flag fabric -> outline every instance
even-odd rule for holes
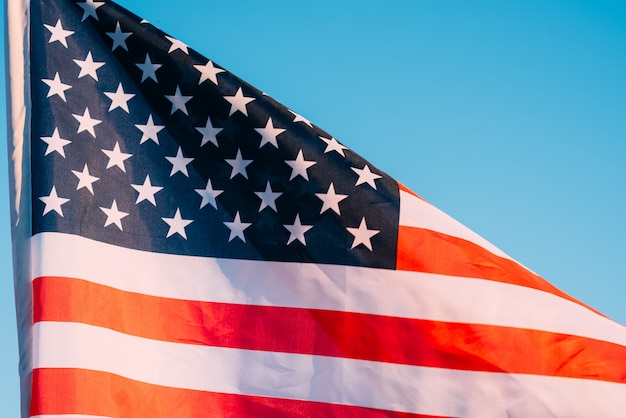
[[[416,195],[317,126],[174,38],[111,1],[8,1],[14,222],[14,251],[24,417],[598,417],[623,416],[626,409],[626,329],[564,293]]]

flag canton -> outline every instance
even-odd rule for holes
[[[356,265],[394,269],[399,212],[398,183],[307,120],[163,32],[112,2],[57,0],[31,3],[31,69],[32,115],[33,233],[52,231],[74,234],[125,247],[167,253],[217,257]]]

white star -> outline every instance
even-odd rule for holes
[[[49,44],[55,41],[59,42],[67,48],[68,48],[67,39],[65,39],[75,33],[73,31],[65,30],[62,26],[61,21],[62,20],[58,19],[55,26],[44,24],[44,26],[52,33],[49,40]]]
[[[142,137],[140,141],[140,145],[148,140],[151,140],[159,145],[158,134],[161,130],[165,128],[165,126],[155,125],[153,121],[152,115],[150,114],[146,125],[135,125],[137,129],[142,130]]]
[[[282,192],[273,192],[270,185],[270,182],[268,181],[264,192],[255,192],[256,195],[261,199],[261,203],[259,208],[259,212],[266,207],[270,207],[276,212],[278,212],[276,206],[276,202],[275,204],[276,199],[282,195]]]
[[[297,214],[293,225],[282,225],[290,232],[290,236],[288,240],[287,245],[296,240],[300,241],[304,245],[306,246],[306,242],[305,239],[304,234],[314,226],[312,225],[302,225],[298,214]]]
[[[163,187],[157,186],[152,186],[149,175],[147,175],[143,185],[133,184],[130,185],[139,193],[136,202],[136,204],[146,200],[153,204],[153,206],[156,206],[155,195],[158,192],[163,189]]]
[[[73,60],[81,69],[78,78],[81,78],[87,75],[91,76],[95,81],[98,81],[97,70],[106,64],[103,62],[94,62],[90,51],[87,55],[85,60],[79,60],[75,59]]]
[[[61,82],[59,75],[57,71],[53,79],[43,79],[41,80],[49,86],[49,91],[47,95],[48,98],[52,96],[57,95],[65,102],[67,102],[65,94],[65,91],[71,88],[73,86],[65,84]]]
[[[128,102],[131,99],[136,95],[134,94],[128,94],[124,92],[123,88],[122,83],[119,83],[116,92],[103,92],[112,101],[109,110],[109,112],[119,107],[129,113]]]
[[[253,160],[245,160],[242,158],[241,151],[238,149],[235,159],[226,159],[225,161],[233,167],[231,172],[230,179],[234,178],[237,174],[241,174],[244,178],[248,179],[246,168]]]
[[[201,74],[198,84],[200,84],[207,80],[212,81],[216,86],[218,83],[217,78],[217,74],[220,73],[225,72],[224,70],[214,67],[212,61],[208,61],[205,65],[194,65],[194,68],[200,72]]]
[[[237,211],[233,222],[223,222],[230,230],[229,242],[233,240],[236,237],[240,238],[244,243],[246,242],[244,234],[244,230],[250,226],[251,226],[251,223],[247,223],[241,222],[240,215]]]
[[[293,114],[295,116],[293,121],[294,123],[298,122],[302,122],[306,124],[310,127],[312,128],[312,124],[309,120],[305,118],[301,115],[292,111],[293,110],[289,110],[289,112]]]
[[[371,230],[367,229],[366,221],[364,217],[363,217],[359,227],[357,228],[346,228],[354,237],[354,239],[351,248],[352,249],[361,244],[368,248],[372,252],[372,247],[370,239],[381,231],[375,230]]]
[[[90,175],[89,170],[86,163],[82,172],[77,171],[75,170],[71,170],[73,174],[77,176],[79,180],[76,190],[78,190],[82,188],[86,188],[90,191],[93,196],[94,194],[93,187],[93,183],[100,178]]]
[[[167,95],[165,96],[172,104],[171,114],[174,114],[176,110],[181,110],[185,115],[189,115],[186,107],[186,103],[194,97],[192,96],[183,96],[181,93],[180,88],[178,85],[176,88],[175,94],[171,96]]]
[[[319,136],[321,137],[319,138],[327,144],[326,150],[325,148],[324,154],[329,152],[334,151],[341,155],[341,156],[345,157],[344,150],[348,149],[348,148],[339,143],[334,137],[330,139]]]
[[[304,160],[303,154],[302,150],[300,150],[295,160],[284,161],[292,167],[292,172],[290,177],[290,181],[299,175],[302,176],[305,180],[309,180],[307,171],[306,170],[317,162],[313,161],[308,161]]]
[[[126,153],[121,152],[120,147],[117,141],[113,150],[101,150],[109,157],[109,161],[106,167],[106,169],[116,166],[120,168],[122,172],[126,172],[125,169],[124,161],[132,156],[132,154]]]
[[[142,75],[141,82],[143,82],[149,78],[153,79],[157,84],[158,82],[156,75],[157,70],[163,66],[160,64],[153,64],[150,59],[148,53],[146,53],[146,58],[144,63],[137,63],[136,66],[142,71]]]
[[[246,109],[247,104],[255,100],[253,97],[247,97],[243,95],[242,89],[240,86],[234,96],[224,96],[224,99],[231,103],[231,108],[229,113],[229,117],[237,111],[239,111],[248,117],[247,107]]]
[[[179,49],[183,52],[188,55],[189,54],[188,47],[186,44],[177,39],[173,38],[169,36],[164,36],[172,43],[167,53],[171,53],[177,49]]]
[[[129,215],[127,213],[123,212],[118,209],[115,198],[110,208],[102,207],[99,208],[106,214],[107,218],[105,222],[104,227],[114,224],[118,227],[120,231],[123,231],[121,219]]]
[[[49,212],[53,210],[58,213],[62,218],[63,216],[62,205],[68,202],[71,199],[62,198],[58,196],[56,190],[54,185],[51,190],[50,195],[41,197],[38,198],[45,204],[44,212],[43,210],[43,215],[45,215]]]
[[[169,225],[169,229],[166,238],[168,238],[176,233],[185,239],[187,239],[185,227],[194,221],[192,220],[187,220],[182,218],[179,209],[177,208],[176,212],[173,218],[163,218],[161,219]]]
[[[348,195],[338,194],[335,193],[334,184],[330,183],[327,193],[314,193],[323,203],[320,214],[324,213],[326,210],[331,209],[337,214],[340,215],[339,203],[343,200],[348,197]]]
[[[259,148],[268,143],[272,144],[276,148],[278,148],[277,140],[277,136],[284,132],[285,129],[278,128],[274,128],[272,118],[270,117],[267,122],[265,128],[254,128],[262,137],[261,142]]]
[[[369,184],[372,188],[376,189],[375,180],[383,177],[377,174],[372,173],[368,165],[366,164],[363,169],[359,169],[354,167],[350,167],[354,172],[358,174],[359,177],[356,182],[355,186],[365,183]]]
[[[94,17],[97,21],[99,20],[96,11],[97,9],[105,4],[104,2],[97,2],[93,0],[87,0],[82,3],[77,3],[84,11],[83,16],[81,21],[87,20],[85,19],[90,16]]]
[[[217,208],[216,197],[223,193],[223,190],[212,189],[213,187],[210,178],[207,182],[207,185],[205,189],[194,189],[202,198],[200,206],[200,210],[201,209],[208,204],[211,204],[216,210]]]
[[[113,43],[111,51],[114,51],[117,47],[121,47],[128,52],[128,48],[125,40],[133,33],[131,32],[125,33],[121,31],[120,23],[117,21],[115,32],[109,32],[105,33],[113,40]]]
[[[80,133],[84,131],[88,131],[94,138],[96,137],[94,127],[103,121],[91,118],[90,113],[88,108],[85,108],[84,115],[73,114],[73,117],[79,122],[79,126],[77,132]]]
[[[222,131],[222,128],[214,128],[210,119],[210,117],[208,117],[206,122],[205,127],[195,127],[196,130],[203,135],[201,146],[203,146],[207,143],[210,142],[219,147],[216,135]]]
[[[182,151],[181,147],[179,147],[177,153],[176,157],[165,157],[172,165],[171,174],[170,172],[170,177],[174,175],[176,172],[180,172],[187,177],[189,177],[187,166],[190,163],[195,159],[193,158],[188,158],[184,157]]]
[[[64,146],[65,146],[71,143],[71,141],[61,138],[58,131],[56,127],[51,137],[41,137],[40,139],[49,144],[46,150],[45,155],[47,155],[54,151],[58,152],[65,159]]]

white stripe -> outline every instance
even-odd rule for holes
[[[485,417],[507,416],[512,417],[555,416],[622,416],[626,406],[626,385],[597,381],[539,376],[460,371],[318,356],[220,348],[154,341],[84,324],[45,322],[35,324],[34,333],[38,354],[35,359],[35,368],[73,368],[103,371],[146,383],[179,388],[226,393],[334,403],[415,413],[450,416]]]
[[[509,256],[492,244],[459,222],[429,203],[411,194],[401,190],[400,193],[400,213],[399,224],[403,226],[407,226],[426,229],[463,239],[474,243],[484,248],[494,254],[509,259]]]
[[[125,249],[76,236],[44,232],[32,238],[32,252],[39,265],[33,270],[33,277],[56,276],[82,279],[126,291],[169,298],[215,302],[345,311],[440,321],[497,325],[540,330],[603,340],[626,346],[626,328],[573,302],[545,292],[519,286],[485,280],[452,277],[420,273],[343,266],[234,260],[159,254]]]

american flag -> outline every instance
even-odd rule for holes
[[[11,67],[11,78],[25,77],[26,102],[12,111],[26,110],[22,162],[16,161],[20,208],[28,207],[15,221],[29,225],[29,236],[19,243],[16,258],[29,265],[16,272],[20,318],[24,416],[157,417],[260,417],[463,417],[622,416],[626,406],[626,330],[553,286],[403,186],[297,112],[287,108],[189,47],[110,1],[32,0],[28,12],[9,16],[28,16],[24,74]]]

